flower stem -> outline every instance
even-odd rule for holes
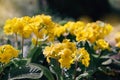
[[[61,75],[64,77],[64,69],[62,69]]]
[[[15,33],[15,47],[18,48],[18,42],[17,33]]]
[[[22,58],[23,56],[23,51],[24,41],[24,37],[22,35]]]
[[[5,67],[4,64],[1,64],[1,69],[0,76],[0,80],[4,74],[4,72],[3,72]]]
[[[77,60],[76,62],[75,60],[75,64],[74,75],[74,79],[72,80],[76,80],[76,73],[78,72],[76,72],[78,64]]]
[[[38,44],[38,37],[36,37],[36,41],[35,46],[36,48]]]

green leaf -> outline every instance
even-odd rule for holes
[[[40,47],[35,47],[31,50],[30,51],[27,57],[28,58],[32,59],[31,60],[31,62],[36,62],[34,63],[38,62],[38,58],[39,56],[42,52],[42,48]]]
[[[62,73],[61,74],[62,71],[59,64],[55,59],[51,59],[50,65],[51,63],[50,70],[51,72],[56,75],[57,80],[63,80],[63,77],[65,77],[61,75]]]
[[[33,65],[37,66],[43,71],[43,75],[49,80],[55,80],[51,72],[45,67],[39,64],[31,63]]]
[[[81,73],[78,77],[77,76],[75,80],[79,80],[84,77],[87,77],[88,75],[88,73],[86,72],[82,74]]]
[[[112,59],[109,59],[105,61],[101,64],[104,65],[108,65],[112,63]]]
[[[28,64],[29,62],[30,64],[30,59],[25,58],[19,59],[21,58],[15,58],[10,62],[13,63],[16,67],[23,66],[24,66]]]
[[[39,52],[40,47],[33,47],[35,48],[31,49],[27,56],[27,58],[32,58],[36,52]]]
[[[110,55],[104,55],[106,56],[101,56],[100,59],[109,59],[110,57]]]
[[[3,69],[0,65],[0,74],[3,70]]]
[[[10,75],[9,73],[10,78],[8,80],[22,79],[27,79],[25,78],[30,79],[38,79],[42,77],[43,73],[43,72],[40,67],[37,66],[33,64],[29,64],[29,65],[17,67],[16,68],[12,68],[10,71]]]

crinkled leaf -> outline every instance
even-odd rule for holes
[[[9,73],[10,77],[8,80],[22,79],[27,79],[25,78],[30,79],[38,79],[42,77],[43,73],[43,72],[40,67],[37,66],[33,64],[29,64],[29,65],[19,67],[13,68],[10,70],[10,75]]]
[[[13,63],[16,67],[21,66],[27,65],[30,61],[30,59],[25,58],[19,59],[21,58],[15,58],[10,62]]]
[[[30,58],[32,63],[38,63],[42,61],[43,61],[44,57],[42,53],[41,55],[42,51],[42,47],[40,45],[39,47],[35,47],[31,50],[30,51],[27,57]]]
[[[59,64],[55,59],[51,59],[51,63],[50,70],[53,74],[55,74],[57,79],[60,80],[64,79],[63,78],[63,76],[61,74],[61,69]]]
[[[82,74],[81,73],[78,77],[77,76],[75,80],[79,80],[84,77],[87,77],[88,75],[88,73],[86,72]]]
[[[42,71],[44,76],[49,80],[54,80],[54,78],[51,72],[45,67],[39,64],[37,64],[31,63],[34,65],[39,67]]]
[[[112,63],[112,59],[109,59],[105,61],[101,64],[104,65],[108,65]]]

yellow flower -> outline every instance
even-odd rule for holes
[[[61,68],[65,68],[69,69],[71,64],[73,63],[74,59],[75,52],[74,54],[75,50],[76,52],[76,47],[75,43],[70,42],[69,40],[65,39],[65,41],[64,39],[62,43],[51,44],[53,45],[45,47],[44,51],[43,52],[43,53],[47,59],[48,62],[50,62],[50,58],[53,58],[59,61],[57,62],[60,62]]]
[[[4,28],[4,33],[8,35],[14,34],[13,33],[12,31],[11,20],[7,20],[5,25]]]
[[[113,29],[112,25],[108,24],[105,24],[105,28],[103,32],[104,32],[105,35],[108,35]]]
[[[59,60],[58,61],[60,62],[61,68],[65,68],[69,69],[71,66],[71,65],[73,62],[74,61],[71,55],[72,53],[73,52],[69,49],[65,49],[60,52],[61,56]]]
[[[51,16],[42,14],[43,15],[40,15],[41,18],[46,25],[49,25],[52,21]]]
[[[77,50],[75,59],[78,61],[82,62],[83,65],[85,65],[85,67],[88,67],[90,63],[89,64],[90,60],[90,57],[88,52],[86,52],[88,51],[84,49],[86,48],[81,48]]]
[[[79,31],[76,35],[76,40],[79,41],[83,41],[87,40],[87,35],[89,35],[85,32],[87,31],[81,30],[83,31]]]
[[[24,38],[29,38],[32,32],[31,28],[28,26],[24,26],[23,32],[19,34]]]
[[[43,14],[41,15],[39,15],[32,17],[32,24],[31,22],[30,26],[34,35],[39,39],[44,39],[45,36],[49,37],[45,40],[49,41],[53,41],[55,36],[54,33],[54,29],[56,26],[56,24],[52,21],[51,17]]]
[[[9,63],[12,58],[18,57],[18,55],[19,51],[15,49],[10,45],[2,45],[4,46],[0,46],[0,61],[1,63],[5,63],[5,64]]]
[[[93,30],[93,35],[95,35],[90,38],[89,37],[89,41],[93,43],[94,42],[97,40],[105,38],[105,36],[107,36],[112,30],[113,29],[111,25],[109,24],[104,23],[100,21],[96,21],[98,22],[89,23],[88,22],[87,27],[91,27]]]
[[[74,34],[74,29],[76,28],[72,26],[76,23],[74,22],[68,22],[62,27],[65,27],[68,31],[69,32],[72,34]]]
[[[44,49],[43,53],[46,57],[50,57],[52,55],[54,47],[52,44],[51,46],[44,47],[46,48]]]
[[[21,18],[20,19],[17,25],[16,25],[19,30],[18,31],[18,35],[19,33],[21,37],[22,36],[24,38],[29,38],[32,32],[31,25],[30,25],[32,22],[31,18],[27,16]]]
[[[100,40],[96,41],[96,46],[97,46],[101,49],[109,49],[109,44],[103,39],[98,39]]]
[[[14,28],[16,27],[15,24],[17,23],[18,19],[19,18],[14,18],[12,19],[8,19],[5,24],[4,27],[4,33],[8,35],[12,35],[13,33],[17,33],[18,29],[15,30]]]
[[[16,34],[21,33],[22,33],[22,31],[24,27],[25,24],[22,22],[24,20],[21,18],[15,18],[11,19],[12,23],[11,21],[12,32]]]
[[[87,26],[84,22],[80,21],[76,21],[78,22],[68,22],[68,23],[64,25],[65,29],[71,34],[76,36],[76,40],[79,41],[84,41],[90,39],[92,36],[93,38],[93,28],[91,26]]]
[[[67,48],[74,52],[75,50],[76,52],[76,44],[74,42],[70,42],[70,40],[68,39],[64,39],[62,43],[64,48]]]
[[[66,29],[64,28],[66,27],[61,26],[59,27],[55,27],[54,30],[54,35],[58,37],[60,37],[60,35],[64,34]]]
[[[78,30],[80,29],[76,30],[75,37],[76,35],[76,40],[79,41],[84,41],[90,39],[92,36],[93,38],[93,29],[90,27],[85,26],[87,27],[83,27],[85,28]]]
[[[70,33],[74,35],[76,34],[76,31],[80,31],[84,28],[85,24],[85,23],[81,21],[76,21],[78,22],[69,22],[64,25],[64,26],[68,31]]]
[[[6,21],[6,23],[4,27],[4,30],[5,34],[9,35],[14,34],[19,34],[23,37],[25,38],[29,38],[31,33],[32,33],[32,31],[30,27],[30,23],[32,22],[30,17],[26,16],[25,17],[19,18],[14,18]]]
[[[99,33],[100,34],[96,37],[99,39],[102,39],[109,34],[112,30],[113,29],[111,25],[109,24],[104,23],[100,21],[96,22],[97,26],[98,24],[99,29],[97,30]]]
[[[0,61],[1,63],[5,63],[5,64],[9,63],[11,58],[11,54],[7,53],[5,54],[0,54]]]
[[[76,43],[71,42],[67,39],[66,39],[61,43],[52,44],[51,46],[44,47],[46,48],[44,49],[43,53],[47,59],[48,62],[50,62],[50,58],[54,58],[54,59],[58,60],[58,61],[60,64],[61,68],[64,68],[69,69],[74,62],[74,61],[78,60],[76,61],[83,62],[81,63],[87,67],[89,66],[90,56],[89,58],[89,53],[83,48],[82,48],[78,50],[77,49],[76,45],[74,44]]]
[[[54,45],[53,45],[45,47],[44,51],[43,52],[44,55],[47,59],[48,64],[50,62],[49,58],[52,58],[57,59],[59,55],[58,54],[61,49],[60,50],[61,46],[58,44]]]

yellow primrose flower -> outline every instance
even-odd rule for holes
[[[83,48],[77,50],[77,48],[75,44],[76,43],[71,42],[67,39],[66,39],[61,43],[52,44],[51,46],[44,47],[46,48],[44,49],[43,53],[47,59],[48,62],[50,62],[50,59],[48,58],[53,58],[57,60],[58,60],[58,61],[60,64],[61,68],[64,68],[69,69],[72,63],[73,64],[77,59],[77,61],[82,62],[82,64],[86,66],[87,68],[89,66],[90,56],[89,58],[89,53]]]
[[[12,58],[18,57],[18,55],[19,51],[15,49],[10,45],[2,45],[4,46],[0,46],[0,61],[1,63],[5,63],[5,64],[9,63]]]
[[[89,34],[90,33],[85,30],[82,30],[80,31],[76,34],[76,40],[79,41],[84,41],[88,39]]]
[[[6,22],[4,26],[4,33],[8,35],[12,35],[13,33],[17,33],[18,32],[18,29],[16,29],[16,24],[17,24],[17,22],[18,22],[19,18],[16,18],[16,17],[12,19],[9,19]],[[16,29],[16,30],[15,29]]]
[[[52,53],[52,48],[54,47],[50,47],[49,46],[45,47],[45,48],[43,52],[44,56],[47,57],[47,62],[50,63],[50,59],[49,58],[51,57]]]
[[[85,23],[81,21],[77,21],[73,26],[74,30],[72,31],[75,35],[76,33],[77,32],[78,32],[84,29],[86,24]]]
[[[54,49],[54,45],[49,46],[45,47],[44,52],[43,50],[43,54],[47,57],[50,57],[52,54]]]
[[[90,57],[88,52],[86,52],[88,51],[84,49],[86,48],[81,48],[77,50],[75,60],[82,62],[83,65],[85,65],[85,67],[88,67],[90,63]]]
[[[45,47],[44,51],[43,52],[43,53],[47,59],[48,62],[50,62],[50,59],[48,58],[53,58],[59,61],[61,65],[61,68],[68,68],[66,69],[70,68],[70,66],[73,62],[74,61],[74,57],[75,53],[74,53],[76,50],[76,45],[74,43],[70,42],[68,41],[70,40],[65,39],[65,41],[64,39],[62,43],[51,44],[53,45]],[[64,63],[65,61],[70,62],[68,63]]]
[[[51,16],[42,14],[43,15],[40,15],[41,18],[46,25],[49,25],[52,21]]]
[[[111,25],[109,24],[104,23],[100,21],[96,22],[99,27],[98,33],[99,31],[98,39],[102,39],[109,34],[112,30],[113,29]]]
[[[30,17],[26,16],[21,18],[20,19],[20,20],[18,24],[18,26],[17,24],[19,31],[18,29],[18,34],[19,34],[24,38],[29,38],[32,32],[32,30],[30,24],[32,22]]]
[[[59,60],[58,61],[60,62],[61,68],[65,68],[69,69],[74,60],[73,61],[72,55],[71,57],[72,51],[69,49],[64,49],[60,52],[61,54],[61,56]]]
[[[12,19],[13,23],[12,24],[11,22],[12,32],[16,34],[21,33],[22,33],[23,29],[25,25],[23,22],[23,19],[21,18],[14,18]]]
[[[0,62],[6,64],[10,62],[11,58],[11,54],[7,53],[5,54],[0,54]]]
[[[14,18],[6,21],[6,23],[4,27],[4,30],[5,34],[9,35],[14,34],[19,34],[23,37],[25,38],[29,38],[31,33],[32,33],[32,31],[29,25],[30,25],[31,21],[31,18],[27,16],[20,18]]]
[[[55,27],[54,30],[54,35],[58,37],[60,37],[60,35],[64,34],[66,30],[65,27],[61,26],[59,27]]]
[[[81,21],[76,21],[78,22],[69,22],[64,25],[64,26],[67,30],[68,32],[74,35],[75,33],[76,35],[76,31],[80,31],[84,28],[85,24],[85,23]]]
[[[80,31],[78,31],[78,34],[76,34],[76,37],[79,39],[76,39],[77,41],[84,41],[84,40],[88,40],[94,36],[93,30],[94,31],[93,28],[89,27],[88,26],[84,27],[84,29]],[[81,32],[81,34],[79,34]],[[82,38],[83,37],[83,39]],[[82,35],[82,36],[81,36]],[[80,37],[81,37],[81,38]]]
[[[87,26],[84,22],[80,21],[76,21],[78,22],[69,22],[64,25],[64,26],[66,29],[66,31],[67,29],[70,34],[71,32],[71,34],[76,36],[76,40],[79,41],[84,41],[90,39],[92,36],[93,38],[93,28],[89,26]]]
[[[76,44],[74,42],[70,42],[70,40],[68,39],[64,39],[62,43],[64,48],[67,48],[74,52],[75,50],[76,52]]]
[[[47,57],[47,61],[50,62],[49,58],[53,58],[58,59],[59,55],[59,53],[62,49],[62,48],[61,44],[56,44],[54,45],[53,45],[45,47],[45,48],[43,52],[44,56]]]
[[[4,33],[8,35],[9,35],[13,34],[12,29],[11,23],[12,21],[11,20],[7,20],[5,25],[4,28]]]
[[[32,32],[31,28],[29,26],[25,26],[22,33],[19,34],[24,38],[29,38]]]
[[[53,22],[50,16],[45,15],[41,14],[43,15],[39,15],[32,17],[32,21],[33,21],[30,25],[31,28],[34,35],[39,39],[44,39],[45,35],[46,36],[48,37],[47,40],[48,41],[53,41],[55,36],[54,33],[54,28],[55,28],[57,24]]]
[[[89,41],[93,43],[94,42],[99,39],[102,39],[106,37],[104,36],[107,36],[112,30],[113,29],[111,25],[109,24],[104,23],[100,21],[96,21],[98,22],[88,23],[87,26],[92,28],[93,30],[93,35],[95,35],[90,38],[89,37]]]
[[[75,22],[72,22],[70,21],[66,23],[63,27],[65,27],[69,33],[70,32],[72,34],[74,34],[74,31],[75,27],[74,26]]]
[[[96,41],[96,46],[97,46],[101,49],[108,49],[109,48],[109,44],[103,39],[98,39],[100,40]]]
[[[108,35],[113,29],[112,25],[109,24],[105,24],[104,30],[103,31],[105,35]]]

